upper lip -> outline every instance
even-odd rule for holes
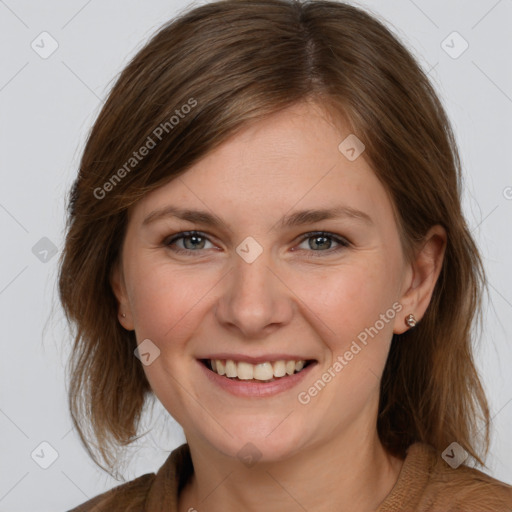
[[[278,361],[282,360],[287,361],[311,361],[316,359],[297,355],[281,353],[277,354],[269,354],[258,356],[252,356],[243,354],[223,353],[214,354],[199,357],[196,359],[205,360],[203,359],[210,360],[210,359],[217,360],[229,360],[247,362],[253,364]]]

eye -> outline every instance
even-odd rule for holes
[[[337,235],[327,232],[315,232],[305,234],[301,240],[301,244],[308,240],[314,241],[308,244],[309,248],[314,250],[306,251],[310,253],[326,253],[330,254],[337,253],[350,246],[350,243],[345,239]],[[169,247],[173,252],[189,254],[195,252],[199,252],[203,249],[206,249],[205,243],[211,243],[205,234],[197,231],[188,231],[179,233],[163,241],[165,246]],[[176,247],[177,242],[183,242],[184,247]],[[322,255],[316,254],[309,254],[308,257],[317,257]],[[333,249],[331,247],[333,241],[339,246]]]
[[[198,250],[204,249],[205,242],[209,239],[202,233],[197,231],[190,231],[188,232],[183,232],[179,233],[171,238],[164,241],[164,245],[168,246],[173,251],[179,253],[185,253],[198,252]],[[171,247],[178,241],[183,241],[184,245],[184,248]]]
[[[308,243],[308,247],[313,250],[309,251],[308,257],[318,257],[323,255],[314,253],[326,253],[330,254],[337,253],[350,246],[350,243],[344,238],[328,232],[315,232],[313,233],[307,233],[302,237],[301,244],[309,240],[313,241]],[[339,246],[331,250],[332,241],[333,241]]]

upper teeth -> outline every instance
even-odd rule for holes
[[[236,362],[232,360],[216,360],[210,359],[211,369],[220,375],[225,375],[231,378],[237,377],[242,380],[248,380],[252,379],[261,380],[270,380],[274,377],[282,377],[287,374],[290,375],[303,369],[306,361],[302,360],[297,361],[291,360],[287,361],[283,360],[253,364],[242,361]]]

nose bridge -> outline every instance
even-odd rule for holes
[[[271,280],[276,278],[269,269],[271,265],[269,251],[265,251],[252,262],[248,262],[241,257],[235,258],[234,267],[233,280],[234,292],[240,296],[238,298],[254,300],[258,302],[268,302],[268,300],[263,300],[271,298]],[[268,294],[268,297],[262,296]]]
[[[282,285],[272,270],[273,266],[270,250],[263,250],[253,259],[255,247],[250,241],[248,245],[240,244],[235,255],[228,285],[219,301],[217,309],[218,320],[223,323],[237,326],[245,336],[254,336],[274,324],[282,323],[287,321],[286,306],[287,298]]]

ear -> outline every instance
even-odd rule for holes
[[[409,329],[405,321],[406,317],[410,314],[414,315],[418,323],[421,320],[429,304],[438,278],[441,271],[443,261],[447,242],[447,237],[445,229],[440,225],[435,225],[427,233],[419,249],[416,253],[413,261],[408,264],[406,281],[404,283],[404,292],[399,302],[401,303],[403,307],[399,314],[395,316],[394,334],[400,334]]]
[[[118,303],[118,319],[122,326],[127,330],[134,330],[133,320],[124,277],[122,266],[119,262],[116,262],[112,268],[110,276],[110,282],[113,292],[117,299]]]

